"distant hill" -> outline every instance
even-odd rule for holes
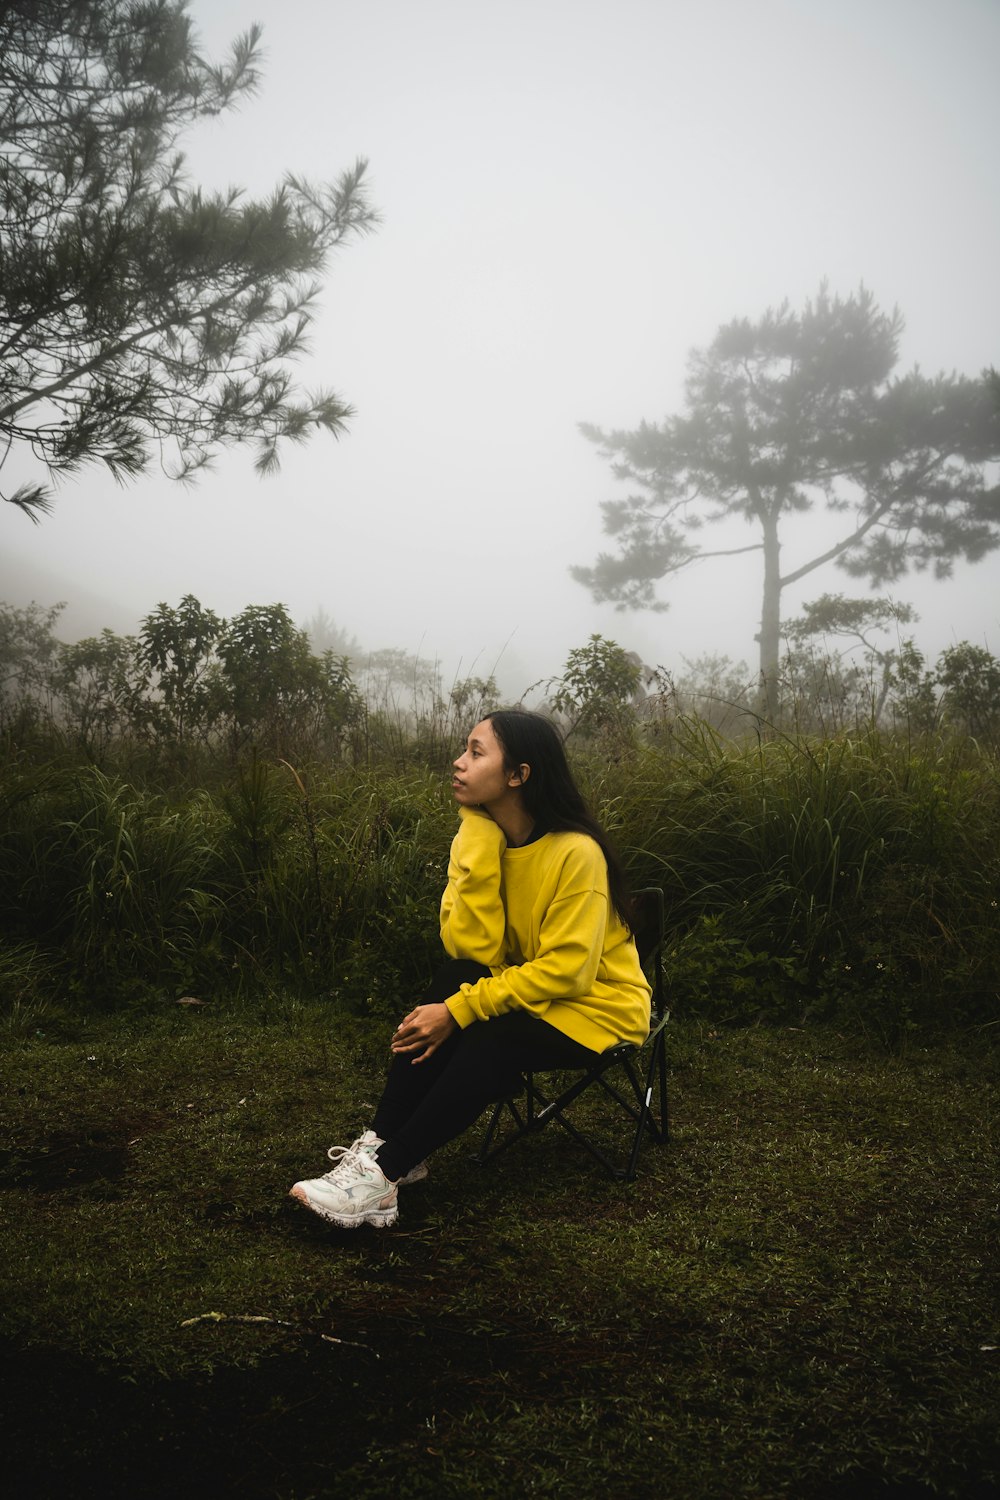
[[[140,615],[120,602],[82,588],[80,583],[9,552],[0,559],[0,601],[20,608],[34,602],[47,607],[63,602],[67,605],[60,617],[56,633],[59,639],[69,643],[96,634],[108,627],[119,634],[136,633]]]

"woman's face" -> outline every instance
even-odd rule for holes
[[[452,788],[456,801],[461,805],[487,808],[519,793],[522,778],[520,774],[506,769],[502,750],[489,720],[483,720],[473,729],[468,738],[465,750],[454,762]]]

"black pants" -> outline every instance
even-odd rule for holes
[[[385,1143],[377,1152],[378,1163],[389,1180],[397,1180],[433,1151],[468,1128],[488,1105],[515,1091],[521,1071],[587,1067],[596,1053],[524,1011],[512,1011],[453,1033],[427,1060],[416,1065],[408,1058],[394,1058],[372,1127]],[[490,970],[469,960],[451,960],[436,973],[420,1003],[440,1003],[458,992],[460,986],[489,976]]]

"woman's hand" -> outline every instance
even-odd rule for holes
[[[414,1064],[428,1059],[457,1027],[457,1023],[444,1003],[417,1005],[402,1021],[392,1037],[391,1048],[394,1055],[409,1056]]]

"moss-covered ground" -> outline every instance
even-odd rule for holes
[[[6,1417],[3,1474],[17,1500],[207,1495],[296,1500],[332,1496],[790,1497],[931,1496],[981,1500],[1000,1495],[1000,1238],[997,1047],[989,1029],[944,1040],[914,1040],[893,1055],[833,1030],[671,1028],[672,1141],[644,1155],[635,1185],[615,1184],[554,1129],[477,1168],[467,1139],[438,1153],[426,1182],[404,1189],[396,1229],[334,1231],[286,1197],[291,1181],[323,1170],[326,1145],[349,1140],[367,1121],[385,1064],[385,1027],[289,1002],[264,1011],[166,1006],[162,1012],[45,1023],[5,1042],[2,1058],[2,1363]]]

